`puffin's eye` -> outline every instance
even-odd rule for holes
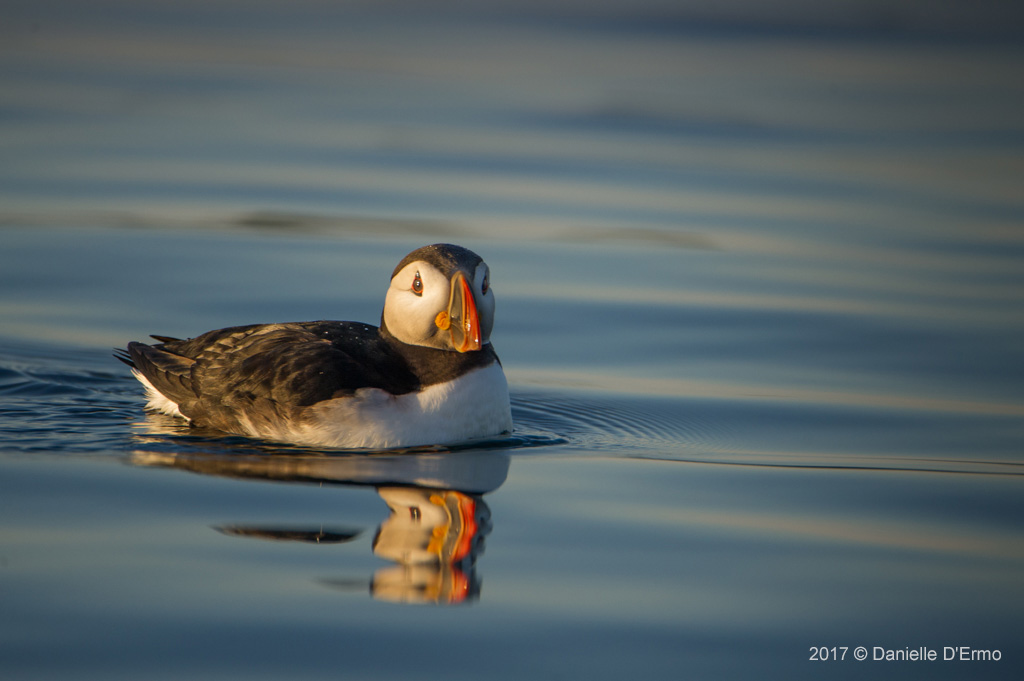
[[[486,294],[489,289],[489,272],[484,278],[483,282],[481,286],[481,293]]]
[[[423,282],[420,273],[417,271],[414,278],[412,286],[412,292],[418,296],[421,296],[423,292]]]

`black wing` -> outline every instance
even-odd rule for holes
[[[298,410],[321,401],[349,395],[364,387],[380,388],[394,394],[402,394],[418,389],[419,383],[403,358],[380,335],[376,327],[359,323],[326,321],[232,327],[210,332],[189,340],[175,340],[152,346],[140,343],[129,343],[127,353],[135,367],[165,396],[178,404],[179,410],[198,424],[233,431],[241,415],[251,420],[294,418]]]

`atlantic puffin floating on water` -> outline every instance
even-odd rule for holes
[[[401,260],[392,275],[379,327],[357,322],[320,321],[240,326],[211,331],[189,340],[153,335],[160,344],[131,343],[117,354],[146,388],[149,409],[185,418],[193,424],[230,433],[301,445],[379,449],[451,444],[510,432],[512,425],[507,383],[499,360],[490,342],[495,305],[487,264],[475,253],[457,245],[437,244],[417,249]]]

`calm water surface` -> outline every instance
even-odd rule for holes
[[[815,678],[1019,678],[1024,671],[1024,477],[1024,90],[1019,81],[1024,55],[1000,22],[907,16],[901,30],[887,30],[851,11],[834,19],[804,13],[701,20],[648,3],[597,3],[570,16],[527,4],[498,11],[391,14],[330,10],[315,3],[240,12],[233,2],[130,10],[114,1],[85,14],[74,4],[14,11],[4,29],[0,99],[0,667],[4,679],[539,678]],[[494,341],[510,380],[516,429],[511,437],[462,447],[372,454],[295,448],[205,432],[143,411],[141,389],[110,350],[153,333],[186,337],[231,324],[328,318],[377,322],[391,268],[411,248],[442,239],[472,247],[490,263],[498,304]],[[877,650],[935,649],[936,662],[874,661]],[[947,646],[998,652],[999,660],[942,661]],[[835,648],[844,661],[810,661],[812,647]]]

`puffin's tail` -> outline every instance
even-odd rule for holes
[[[122,362],[133,369],[136,369],[136,366],[127,350],[122,348],[115,348],[113,351],[113,357]]]
[[[138,369],[128,350],[123,348],[115,348],[113,351],[113,356],[117,359],[133,369]],[[159,335],[151,335],[150,337],[162,343],[167,343],[179,341],[182,339],[174,337]]]

